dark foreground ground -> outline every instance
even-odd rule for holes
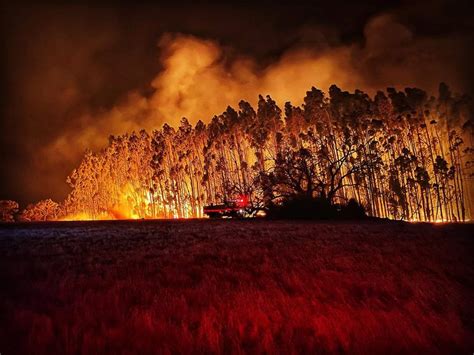
[[[160,221],[84,222],[0,226],[0,354],[27,353],[136,353],[241,352],[394,353],[472,353],[474,349],[474,225],[440,225],[370,222],[358,224],[334,223],[244,221]]]

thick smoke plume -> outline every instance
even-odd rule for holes
[[[215,41],[186,34],[166,34],[159,41],[159,62],[161,69],[156,77],[150,79],[150,91],[145,94],[137,90],[130,92],[119,100],[111,109],[80,111],[80,117],[74,126],[69,127],[38,152],[33,169],[38,175],[43,176],[56,187],[65,176],[53,176],[58,166],[75,166],[86,149],[98,150],[106,145],[109,135],[160,127],[164,122],[174,125],[183,117],[187,117],[192,124],[200,120],[206,122],[230,105],[235,107],[239,101],[243,99],[255,104],[258,94],[270,94],[281,107],[287,100],[297,105],[311,85],[326,90],[333,83],[347,90],[361,89],[371,93],[385,87],[418,86],[434,94],[440,81],[446,81],[457,91],[469,91],[469,83],[464,70],[467,59],[463,51],[472,38],[455,35],[437,38],[418,36],[392,14],[383,14],[372,18],[365,26],[363,40],[348,44],[329,44],[319,38],[318,44],[296,44],[276,59],[262,67],[254,58],[238,53],[234,50]],[[64,97],[75,96],[75,92],[64,92]]]

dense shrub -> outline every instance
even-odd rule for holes
[[[350,199],[347,204],[343,205],[340,211],[340,216],[345,219],[362,219],[367,217],[366,212],[363,206],[357,202],[358,201],[354,199]]]
[[[322,197],[312,197],[304,195],[294,195],[284,200],[279,204],[272,203],[269,207],[267,215],[271,219],[303,219],[320,220],[343,219],[361,219],[367,217],[364,208],[354,199],[350,199],[347,204],[331,204],[328,198]]]
[[[16,214],[17,214],[19,210],[19,206],[17,202],[16,201],[8,200],[0,200],[0,222],[14,222]]]

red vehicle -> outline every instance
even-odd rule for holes
[[[249,199],[249,195],[239,195],[236,199],[230,200],[221,204],[212,204],[204,207],[203,212],[211,218],[218,218],[227,217],[240,218],[248,216],[248,209],[250,206]]]

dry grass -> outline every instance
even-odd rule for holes
[[[410,352],[449,353],[474,351],[474,252],[473,225],[440,225],[366,222],[361,224],[332,223],[245,221],[195,221],[62,223],[0,226],[0,353],[130,353],[247,352],[390,353]]]

